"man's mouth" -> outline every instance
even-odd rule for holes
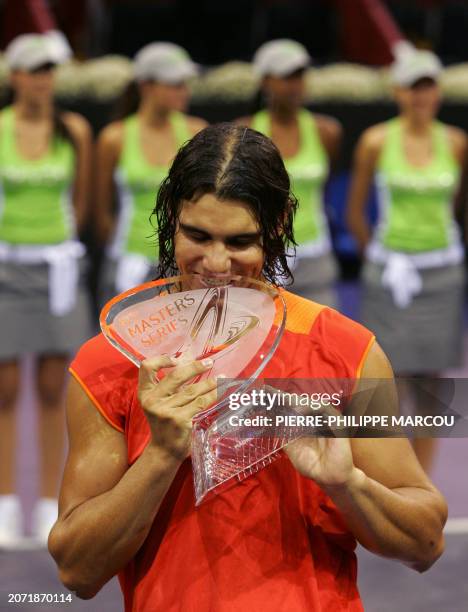
[[[200,275],[199,279],[202,285],[206,287],[220,287],[225,286],[230,284],[233,275],[215,276],[206,276]]]

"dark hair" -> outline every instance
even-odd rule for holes
[[[221,200],[239,200],[249,205],[261,229],[263,248],[265,256],[263,274],[268,281],[278,284],[279,278],[294,280],[288,265],[286,253],[289,246],[295,245],[293,233],[293,219],[297,206],[297,201],[290,191],[290,181],[279,151],[270,139],[257,131],[229,123],[222,123],[205,128],[184,145],[177,154],[166,178],[161,185],[153,213],[156,217],[159,248],[158,274],[160,278],[177,274],[174,250],[174,241],[179,215],[183,201],[196,201],[205,194],[211,193]]]
[[[135,114],[138,110],[141,100],[139,84],[135,80],[131,80],[127,85],[117,100],[111,112],[111,120],[114,121],[122,120],[131,115]]]

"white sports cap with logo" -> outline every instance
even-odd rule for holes
[[[264,43],[256,52],[253,58],[253,65],[254,69],[260,77],[270,76],[285,77],[300,69],[303,69],[309,66],[311,62],[311,58],[305,47],[301,44],[293,40],[287,39],[278,39]]]
[[[438,57],[432,51],[413,49],[398,55],[396,61],[392,64],[391,71],[391,75],[393,82],[397,85],[404,87],[410,87],[418,81],[424,78],[428,78],[437,81],[443,69],[443,67]]]
[[[58,65],[63,63],[69,59],[71,55],[71,50],[66,39],[62,33],[57,31],[51,31],[41,34],[37,33],[25,34],[16,37],[8,46],[5,51],[6,62],[10,70],[15,70],[32,71],[44,65],[51,64]]]
[[[176,84],[190,79],[198,74],[198,67],[191,59],[188,53],[181,47],[175,44],[166,42],[152,43],[142,48],[136,55],[134,59],[134,75],[137,81],[154,81],[169,84]]]

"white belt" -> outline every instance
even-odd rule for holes
[[[301,244],[296,247],[295,254],[291,249],[288,253],[288,257],[293,257],[291,264],[289,267],[292,272],[297,266],[301,258],[314,258],[319,257],[328,253],[331,251],[331,244],[328,235],[324,235],[317,240]]]
[[[79,280],[79,268],[78,261],[86,252],[84,245],[74,239],[55,245],[16,245],[0,242],[0,261],[24,264],[36,264],[47,263],[49,267],[49,303],[51,313],[58,316],[64,315],[71,311],[75,305]]]
[[[151,268],[151,261],[143,255],[132,253],[127,253],[119,256],[117,263],[116,277],[115,281],[117,292],[121,293],[144,282]]]
[[[419,270],[459,264],[463,261],[464,255],[462,246],[458,242],[444,249],[411,254],[387,249],[377,242],[373,240],[366,249],[366,256],[370,262],[384,265],[382,276],[382,285],[390,290],[396,306],[400,308],[406,308],[411,304],[413,297],[422,291],[423,284]]]

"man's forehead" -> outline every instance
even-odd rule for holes
[[[243,202],[235,200],[220,200],[211,194],[207,194],[195,201],[184,201],[179,212],[179,221],[182,223],[188,223],[193,226],[214,225],[219,229],[230,226],[233,229],[241,229],[244,231],[258,231],[258,223],[253,211],[249,205]]]

